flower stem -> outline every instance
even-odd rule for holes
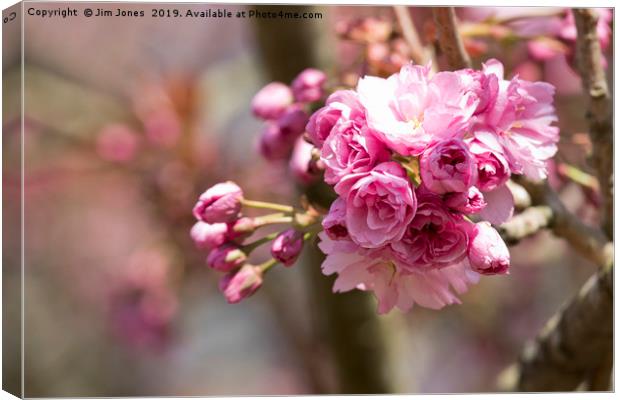
[[[276,259],[272,258],[257,267],[264,273],[277,264],[278,262]]]
[[[264,209],[269,209],[283,212],[284,213],[292,213],[295,209],[291,206],[283,205],[274,203],[242,199],[241,202],[243,206]]]
[[[242,247],[242,249],[245,253],[249,255],[253,250],[262,245],[276,238],[279,233],[280,232],[277,232],[267,235],[264,237],[246,245]]]
[[[273,224],[287,223],[291,223],[294,219],[290,216],[288,216],[284,213],[273,213],[275,214],[263,215],[265,216],[256,217],[254,220],[257,226],[263,226]]]

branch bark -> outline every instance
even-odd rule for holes
[[[393,8],[403,35],[409,47],[413,61],[417,64],[425,64],[428,60],[428,55],[423,46],[419,38],[419,36],[409,13],[409,10],[406,6],[398,5],[392,7]]]
[[[611,239],[613,235],[613,132],[611,99],[603,66],[603,56],[597,34],[597,27],[598,17],[596,11],[589,9],[573,9],[577,32],[576,63],[581,76],[583,87],[588,96],[588,104],[586,114],[589,124],[589,132],[593,147],[593,152],[595,156],[592,160],[597,173],[603,199],[602,220],[602,226],[607,236]]]
[[[613,267],[610,263],[599,270],[597,274],[591,277],[582,288],[578,295],[549,320],[537,338],[526,346],[520,357],[518,364],[512,366],[500,376],[499,389],[506,391],[526,391],[530,392],[575,390],[582,382],[593,378],[592,371],[598,371],[602,360],[609,360],[613,350]],[[595,390],[609,390],[609,376],[607,376],[606,385],[599,382],[600,387],[591,387]]]
[[[446,55],[449,66],[452,70],[467,68],[471,68],[471,61],[465,49],[458,31],[454,7],[437,7],[432,10],[438,33],[438,40],[441,51]]]

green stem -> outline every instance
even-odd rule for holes
[[[254,249],[276,238],[279,234],[279,232],[275,232],[268,235],[264,237],[246,245],[241,248],[248,256]]]
[[[269,260],[258,266],[258,267],[261,271],[261,272],[265,273],[271,268],[277,264],[279,262],[275,259],[273,258]]]
[[[293,223],[293,218],[283,213],[274,213],[276,214],[271,214],[263,216],[257,217],[254,220],[258,227],[267,225],[272,224],[289,223]]]
[[[269,209],[283,212],[284,213],[292,213],[295,209],[291,206],[283,205],[274,203],[242,199],[241,202],[244,206],[262,209]]]

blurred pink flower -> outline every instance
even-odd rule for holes
[[[261,89],[254,97],[251,105],[253,114],[257,117],[266,120],[275,120],[283,115],[287,107],[293,103],[293,94],[290,88],[285,84],[278,82],[272,82]]]
[[[324,89],[323,87],[327,79],[327,77],[325,73],[319,70],[311,68],[308,68],[301,72],[293,81],[291,85],[295,99],[300,102],[307,103],[316,101],[322,98],[324,94]]]
[[[154,110],[147,114],[142,120],[147,139],[154,145],[164,147],[171,147],[175,145],[180,137],[182,132],[182,122],[174,109],[170,108],[159,108],[161,109]]]
[[[290,267],[295,263],[301,252],[304,242],[304,236],[303,232],[290,228],[279,234],[272,243],[271,252],[273,257],[285,266]]]
[[[314,146],[306,141],[301,137],[299,137],[296,142],[289,163],[289,169],[298,182],[305,184],[313,183],[318,177],[318,171],[316,163],[312,160],[312,153]]]
[[[125,124],[111,124],[106,126],[98,133],[96,141],[96,150],[99,156],[105,160],[117,162],[127,162],[131,161],[135,158],[139,145],[138,134]]]

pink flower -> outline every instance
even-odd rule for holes
[[[478,180],[476,186],[483,191],[488,191],[493,190],[507,182],[510,177],[510,169],[508,163],[501,152],[501,148],[497,142],[492,143],[493,148],[477,140],[473,140],[469,145],[470,152],[474,154],[476,162],[478,174]]]
[[[96,142],[96,150],[100,157],[108,161],[121,162],[127,162],[133,160],[136,155],[139,143],[137,134],[129,127],[123,124],[111,124],[103,128],[98,134]]]
[[[322,224],[324,231],[331,239],[338,240],[348,238],[348,232],[345,221],[346,215],[346,202],[339,196],[332,204],[327,214],[323,219]]]
[[[353,185],[346,198],[346,224],[350,235],[355,243],[368,248],[375,248],[380,247],[392,241],[401,239],[414,216],[417,204],[410,182],[404,169],[398,164],[393,161],[380,164]]]
[[[311,68],[308,68],[301,72],[293,81],[291,86],[296,100],[300,102],[307,103],[317,101],[323,96],[324,92],[323,87],[327,79],[327,77],[325,73],[319,70]]]
[[[432,191],[439,194],[450,192],[464,192],[476,182],[476,166],[475,161],[465,143],[459,139],[452,139],[440,142],[425,150],[420,157],[420,172],[422,181],[427,188]]]
[[[473,270],[479,273],[487,275],[502,274],[507,274],[510,264],[510,255],[507,247],[498,232],[487,222],[480,222],[475,225],[470,234],[470,243],[468,255],[471,266]]]
[[[285,84],[278,82],[272,82],[265,86],[256,94],[252,100],[251,106],[253,114],[259,118],[266,120],[275,120],[283,115],[287,107],[293,103],[293,94],[290,88]]]
[[[530,82],[514,78],[510,81],[503,80],[503,66],[498,60],[491,60],[484,64],[484,73],[495,74],[500,80],[500,90],[495,103],[481,119],[482,124],[474,128],[474,136],[481,142],[493,148],[493,143],[498,142],[507,161],[513,173],[524,174],[532,179],[543,179],[546,175],[545,162],[556,154],[559,137],[559,128],[550,124],[558,121],[553,104],[554,86],[544,82]]]
[[[264,128],[258,144],[258,150],[264,158],[271,161],[284,159],[288,158],[292,150],[294,141],[296,140],[296,136],[292,135],[287,136],[276,122],[268,122]]]
[[[390,160],[390,154],[383,144],[379,141],[369,132],[367,127],[354,120],[340,121],[334,128],[322,147],[321,154],[321,159],[325,167],[324,179],[328,184],[335,185],[345,178],[347,183],[343,185],[336,185],[336,192],[340,194],[346,194],[350,186],[354,183],[356,178],[371,170],[378,164]]]
[[[237,271],[230,272],[221,278],[219,285],[219,289],[224,295],[228,302],[232,304],[237,303],[244,299],[254,294],[262,285],[263,280],[261,271],[258,267],[248,264],[246,264]]]
[[[277,123],[281,131],[283,136],[291,138],[295,139],[305,131],[305,127],[308,122],[308,115],[300,105],[295,104],[288,107],[282,115],[278,118]]]
[[[302,250],[304,242],[304,234],[301,232],[291,228],[279,234],[273,242],[271,249],[271,253],[273,257],[284,265],[288,267],[294,264]]]
[[[462,215],[450,211],[443,203],[440,197],[427,191],[420,187],[417,191],[418,206],[415,217],[407,227],[402,240],[391,243],[391,247],[397,260],[405,270],[411,271],[445,267],[459,262],[465,258],[468,246],[468,240],[467,233],[470,223],[465,220]]]
[[[493,105],[497,97],[499,89],[499,81],[496,75],[486,74],[481,71],[477,71],[472,69],[464,69],[455,72],[459,77],[465,88],[465,91],[474,95],[474,97],[478,99],[478,103],[474,113],[476,115],[486,112],[491,105]]]
[[[202,221],[197,221],[190,230],[190,235],[196,246],[200,249],[204,249],[208,251],[221,245],[227,240],[227,224],[221,223],[210,224]]]
[[[370,254],[358,247],[352,242],[346,240],[338,241],[330,239],[324,231],[318,235],[321,240],[319,247],[326,254],[326,258],[321,267],[324,275],[339,274],[333,285],[333,292],[346,292],[354,289],[373,291],[378,301],[378,312],[382,314],[388,312],[395,307],[403,311],[408,311],[415,304],[434,309],[439,309],[447,305],[461,303],[455,293],[463,293],[467,291],[469,285],[478,282],[478,274],[472,271],[463,263],[457,264],[440,269],[427,270],[405,271],[392,261],[388,253],[380,251]]]
[[[319,170],[315,161],[313,161],[312,154],[314,147],[313,145],[307,142],[301,137],[299,137],[296,142],[289,163],[289,170],[298,181],[303,184],[309,184],[317,179]]]
[[[470,91],[464,80],[457,74],[450,72],[441,72],[429,78],[430,66],[425,67],[408,64],[403,67],[400,72],[385,79],[374,77],[365,77],[358,82],[357,90],[361,102],[366,109],[368,124],[382,141],[393,150],[403,155],[420,155],[433,140],[447,139],[464,135],[471,123],[471,117],[478,107],[479,100],[474,92]]]
[[[176,144],[182,133],[182,125],[178,114],[172,107],[161,107],[160,108],[147,114],[143,119],[144,128],[147,139],[152,143],[158,146],[165,147],[171,147]]]
[[[330,95],[326,101],[326,105],[318,110],[311,116],[306,128],[310,141],[316,146],[320,148],[338,121],[343,120],[365,120],[365,112],[358,99],[356,92],[349,90],[339,90]]]
[[[209,267],[222,272],[228,272],[239,267],[247,260],[247,256],[243,252],[243,251],[236,246],[229,244],[225,244],[212,250],[207,257],[207,263]]]
[[[231,222],[238,218],[241,207],[241,201],[243,197],[243,193],[240,187],[230,180],[223,183],[219,183],[211,187],[201,195],[193,210],[194,216],[198,219],[208,223]]]
[[[444,200],[446,206],[451,209],[466,214],[474,214],[479,212],[486,207],[487,204],[482,193],[474,186],[472,186],[465,192],[453,193],[447,194]]]

